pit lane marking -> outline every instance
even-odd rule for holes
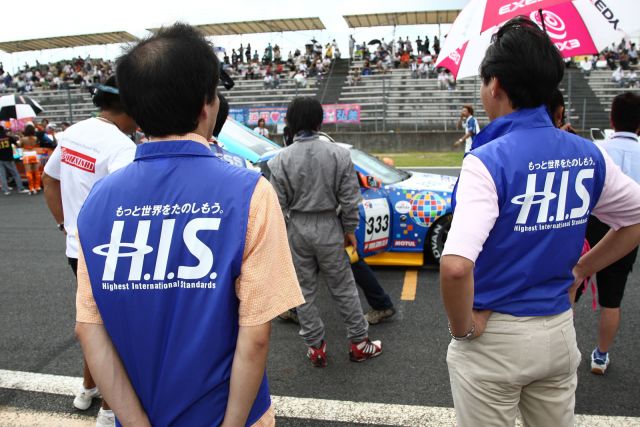
[[[406,301],[414,301],[415,299],[417,286],[418,270],[406,270],[405,273],[402,291],[401,296],[401,300]]]
[[[272,401],[277,417],[351,423],[396,426],[421,426],[428,427],[455,426],[455,412],[453,408],[348,401],[282,396],[272,396]],[[0,370],[0,388],[72,396],[82,383],[82,377],[75,377],[5,370]],[[0,408],[0,418],[3,426],[9,425],[19,427],[36,425],[82,427],[95,425],[95,418],[68,413],[37,412],[28,409],[4,406]],[[640,417],[582,415],[576,415],[576,427],[600,427],[611,426],[640,427]],[[516,426],[523,426],[519,419]]]

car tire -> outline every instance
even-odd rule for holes
[[[427,238],[425,242],[424,253],[425,251],[425,264],[439,264],[440,260],[452,221],[452,214],[446,214],[438,219],[430,228],[427,234]]]

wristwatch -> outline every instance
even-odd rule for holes
[[[56,225],[56,227],[59,231],[63,231],[65,230],[64,223],[60,223]]]

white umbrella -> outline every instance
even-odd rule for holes
[[[444,43],[435,65],[447,68],[458,78],[477,75],[479,66],[490,43],[492,37],[507,20],[519,15],[528,16],[544,29],[560,51],[563,57],[569,57],[597,53],[626,35],[625,31],[634,31],[638,26],[637,11],[632,12],[631,1],[617,0],[606,0],[606,4],[601,0],[524,0],[508,2],[497,0],[472,0],[461,12],[455,21]]]
[[[44,110],[36,101],[29,97],[24,95],[6,95],[1,97],[0,98],[0,120],[7,120],[11,118],[15,119],[32,118]]]

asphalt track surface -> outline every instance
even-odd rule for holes
[[[305,357],[305,348],[294,324],[274,320],[268,371],[272,395],[279,396],[448,408],[453,407],[445,359],[448,339],[445,314],[440,300],[437,270],[427,268],[419,270],[415,300],[400,301],[406,270],[401,268],[376,268],[377,276],[396,304],[397,314],[391,321],[370,328],[370,337],[383,340],[384,353],[376,359],[359,364],[349,362],[344,328],[327,292],[320,291],[319,303],[326,325],[329,365],[325,370],[311,367]],[[0,198],[2,256],[0,260],[0,370],[49,374],[76,377],[81,377],[81,352],[73,334],[75,285],[64,255],[64,240],[50,216],[42,196],[14,195]],[[591,310],[591,297],[584,298],[576,311],[576,330],[583,359],[579,369],[579,382],[576,401],[576,414],[640,417],[640,288],[640,276],[637,265],[627,285],[622,326],[611,355],[612,363],[606,376],[600,377],[589,373],[589,355],[594,346],[597,328],[597,314]],[[0,388],[0,426],[11,424],[2,421],[2,409],[6,410],[67,415],[80,413],[72,407],[72,398],[55,394]],[[356,422],[321,421],[315,418],[278,417],[278,426],[347,426]],[[95,416],[98,406],[96,402],[84,415]],[[455,176],[457,170],[441,171]],[[369,309],[363,299],[363,308]]]

